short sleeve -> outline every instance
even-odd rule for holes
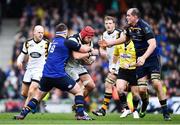
[[[79,51],[79,50],[81,46],[82,45],[72,40],[66,40],[64,43],[66,47],[74,51]]]

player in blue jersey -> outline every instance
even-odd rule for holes
[[[100,46],[110,46],[123,43],[129,39],[130,37],[133,41],[135,46],[137,57],[137,65],[140,67],[137,67],[137,75],[138,79],[139,91],[141,97],[144,102],[144,104],[140,112],[140,117],[144,117],[145,115],[145,111],[148,104],[148,99],[147,86],[148,80],[152,80],[151,81],[156,91],[161,105],[162,111],[164,118],[164,120],[171,120],[169,113],[167,108],[166,97],[165,93],[163,92],[162,83],[160,79],[160,66],[158,49],[156,43],[156,42],[153,31],[147,22],[140,18],[140,13],[138,9],[136,8],[131,8],[127,11],[127,15],[126,17],[128,25],[125,30],[125,32],[121,33],[121,37],[120,38],[116,40],[110,41],[101,40],[99,43]]]
[[[79,120],[92,120],[90,117],[84,114],[84,99],[82,90],[80,88],[79,84],[75,84],[77,83],[65,72],[65,67],[66,63],[70,56],[72,50],[73,51],[78,51],[84,53],[81,58],[86,57],[87,57],[94,54],[90,46],[84,45],[82,45],[76,42],[71,41],[66,39],[68,31],[67,28],[68,27],[64,24],[62,23],[56,26],[56,35],[52,42],[46,62],[44,66],[42,80],[41,78],[40,84],[40,88],[36,91],[35,96],[31,99],[27,105],[27,106],[22,109],[20,114],[16,116],[14,116],[14,119],[24,119],[26,116],[31,110],[36,108],[38,104],[47,93],[54,87],[55,87],[63,91],[67,91],[75,95],[75,103],[77,108],[76,119]]]

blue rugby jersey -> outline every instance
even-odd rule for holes
[[[154,34],[149,24],[148,24],[143,20],[141,19],[140,18],[135,26],[131,26],[127,28],[126,32],[127,36],[131,38],[134,43],[136,51],[137,57],[139,57],[143,55],[147,49],[149,45],[147,41],[152,38],[155,38]],[[157,46],[156,48],[150,56],[150,57],[159,55],[159,51]]]
[[[79,50],[81,46],[80,44],[70,40],[68,40],[62,37],[55,37],[53,40],[53,41],[49,50],[48,56],[46,62],[44,66],[43,73],[43,77],[47,77],[54,78],[62,77],[66,75],[65,68],[66,63],[70,56],[71,51],[77,51]]]

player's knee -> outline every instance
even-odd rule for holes
[[[139,98],[139,91],[137,90],[132,90],[132,95],[134,96],[138,96]]]
[[[113,84],[105,83],[105,89],[107,90],[111,89],[109,90],[112,90]]]
[[[147,87],[141,87],[143,86],[139,87],[139,94],[147,93]]]
[[[139,91],[139,93],[143,93],[147,92],[147,89],[148,81],[138,81]]]
[[[95,87],[94,81],[93,84],[91,86],[92,89],[95,89],[96,85]]]
[[[106,79],[105,80],[106,83],[111,84],[115,84],[116,80],[116,76],[109,73]]]
[[[25,98],[27,98],[28,94],[28,92],[22,90],[21,93],[21,95]]]
[[[95,88],[95,84],[93,80],[92,79],[88,79],[88,80],[83,81],[83,85],[86,87]]]
[[[83,91],[78,83],[75,84],[75,85],[69,92],[73,94],[74,95],[83,95]]]
[[[157,91],[163,90],[162,89],[162,84],[160,80],[155,81],[157,82],[153,82],[153,86],[156,90]]]
[[[95,84],[90,84],[85,87],[85,89],[86,87],[88,91],[92,91],[95,87]]]
[[[28,94],[28,96],[30,96],[34,95],[37,89],[36,87],[34,88],[29,89]]]
[[[127,87],[123,86],[117,86],[119,85],[116,86],[119,94],[124,93],[126,89],[125,88]]]

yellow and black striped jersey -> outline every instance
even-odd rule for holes
[[[27,67],[27,69],[38,68],[42,68],[42,70],[45,63],[46,58],[47,58],[49,43],[49,41],[43,39],[39,42],[35,42],[34,39],[29,39],[31,40],[26,41],[23,46],[22,51],[22,53],[27,54],[29,57]]]
[[[124,68],[125,63],[126,65],[135,64],[136,62],[136,53],[134,44],[132,40],[131,39],[128,43],[120,44],[115,46],[114,53],[113,52],[114,56],[118,56],[119,58],[119,66],[120,68]],[[128,69],[134,69],[137,67],[131,67]]]

